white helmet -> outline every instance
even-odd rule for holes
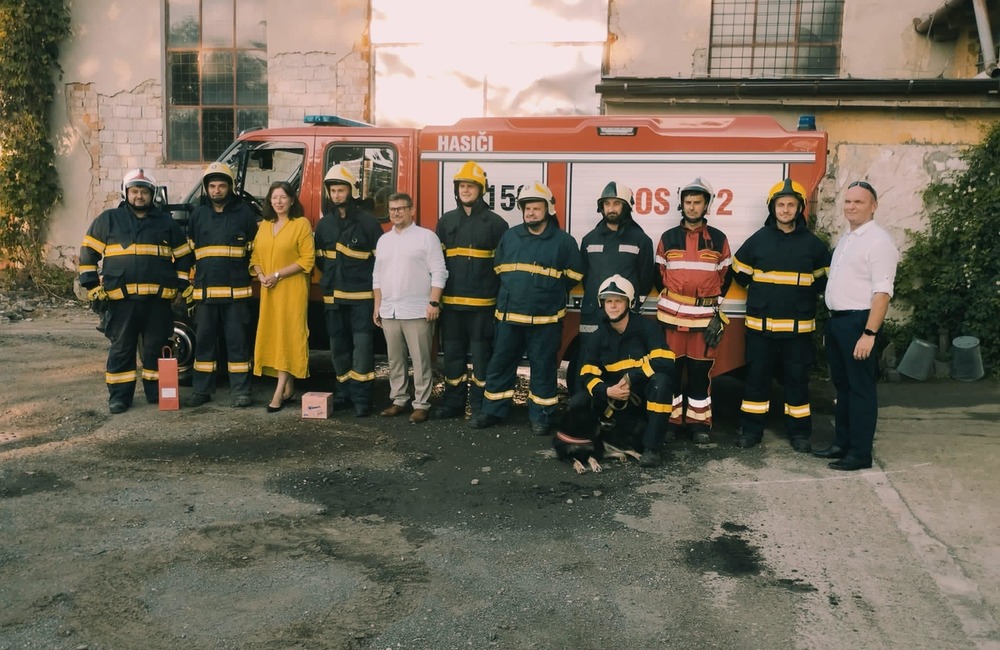
[[[611,181],[606,185],[597,201],[597,212],[603,214],[602,206],[604,199],[615,198],[621,200],[630,213],[635,204],[633,191],[628,187],[615,181]]]
[[[617,297],[624,298],[629,305],[633,303],[635,296],[635,291],[634,287],[630,281],[619,274],[615,274],[604,281],[600,286],[598,292],[598,301],[603,306],[604,299],[611,297]]]
[[[332,184],[341,184],[348,185],[351,189],[352,198],[357,199],[361,196],[356,176],[342,164],[338,164],[331,167],[326,174],[323,181],[324,187],[328,189]]]
[[[544,201],[547,205],[547,214],[550,216],[555,216],[555,197],[549,188],[539,181],[531,181],[524,184],[520,190],[517,197],[517,205],[523,211],[524,204],[535,201]]]
[[[155,179],[141,168],[131,170],[125,174],[122,182],[121,191],[123,199],[127,199],[127,189],[135,186],[146,187],[151,191],[153,197],[155,199],[158,189]]]
[[[696,192],[703,194],[706,200],[705,214],[708,214],[709,209],[715,196],[714,190],[709,182],[702,177],[697,177],[686,185],[679,189],[678,196],[680,200],[677,208],[683,213],[683,199],[686,193]]]

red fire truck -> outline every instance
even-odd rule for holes
[[[351,167],[359,178],[362,202],[386,224],[385,198],[393,191],[405,191],[416,197],[418,224],[433,229],[440,214],[455,207],[453,176],[467,159],[481,163],[488,175],[487,203],[513,225],[522,222],[515,200],[520,186],[529,180],[543,180],[555,194],[558,217],[563,228],[579,240],[601,219],[595,207],[602,188],[612,179],[631,187],[635,195],[634,218],[656,243],[663,231],[679,223],[678,188],[699,175],[713,184],[717,193],[708,220],[727,234],[733,252],[765,221],[767,190],[786,176],[800,182],[812,196],[826,169],[827,133],[809,128],[790,132],[767,116],[562,116],[464,119],[450,126],[429,126],[422,129],[377,127],[332,116],[306,116],[304,126],[246,131],[219,159],[232,167],[237,177],[236,191],[258,208],[272,181],[289,181],[298,191],[308,217],[315,224],[329,207],[321,182],[328,168],[337,163]],[[722,306],[732,320],[719,352],[714,372],[725,373],[743,365],[743,324],[745,293],[735,284]],[[320,294],[314,282],[310,321],[313,347],[327,347]],[[562,353],[566,358],[574,353],[579,311],[572,311],[566,320]],[[194,333],[179,321],[176,336],[182,366],[189,358]],[[200,185],[187,196],[182,206],[172,206],[176,218],[200,200]],[[654,318],[656,298],[650,295],[644,310]],[[570,301],[578,306],[581,292],[575,292]],[[810,125],[808,115],[799,125]]]

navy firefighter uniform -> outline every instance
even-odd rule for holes
[[[251,315],[250,301],[252,291],[249,261],[253,243],[258,227],[256,215],[248,205],[231,191],[236,181],[232,171],[225,163],[215,162],[207,166],[202,181],[210,198],[209,203],[197,207],[189,219],[188,232],[195,258],[194,286],[195,322],[197,333],[193,380],[193,393],[186,405],[196,406],[208,401],[215,390],[220,334],[226,345],[226,366],[233,405],[243,407],[251,405]],[[208,185],[215,181],[223,181],[229,185],[229,191],[209,190]]]
[[[147,402],[158,402],[158,378],[157,361],[173,330],[173,315],[171,303],[178,294],[189,289],[189,272],[194,259],[187,237],[170,215],[152,204],[158,187],[146,170],[137,169],[126,173],[122,186],[123,201],[116,207],[102,212],[89,227],[80,249],[80,282],[92,300],[106,300],[110,316],[104,333],[111,343],[107,360],[105,379],[109,393],[109,406],[112,413],[122,413],[132,404],[137,378],[136,351],[141,336],[142,385]],[[144,197],[132,198],[138,189],[149,193]]]
[[[482,411],[472,422],[473,428],[484,428],[499,423],[507,416],[514,394],[518,365],[523,353],[527,353],[530,369],[530,389],[528,397],[528,413],[533,432],[540,434],[547,433],[558,403],[557,382],[558,358],[568,294],[582,279],[580,253],[575,239],[560,228],[555,216],[554,198],[550,190],[540,182],[532,181],[523,186],[517,201],[526,217],[531,203],[544,202],[547,206],[541,223],[523,223],[507,230],[496,249],[495,270],[501,280],[496,307],[496,334],[494,354],[488,366]]]
[[[746,319],[746,353],[747,371],[740,417],[741,431],[738,443],[740,447],[751,447],[761,441],[770,404],[771,382],[776,370],[780,369],[784,387],[784,418],[790,442],[797,451],[808,452],[812,426],[809,392],[809,373],[816,355],[813,337],[816,326],[817,297],[824,291],[830,262],[830,249],[808,227],[805,215],[805,188],[788,178],[772,188],[768,198],[768,216],[763,226],[747,239],[734,256],[732,268],[735,282],[747,288]],[[790,197],[794,201],[778,206],[776,215],[776,201],[782,197]]]
[[[495,326],[494,316],[500,280],[494,269],[496,248],[509,226],[503,218],[491,210],[483,198],[487,183],[485,172],[476,162],[466,162],[454,177],[458,207],[444,214],[438,222],[436,232],[441,242],[448,271],[448,279],[440,301],[442,310],[439,318],[445,382],[441,408],[435,411],[435,417],[456,417],[464,415],[467,398],[473,417],[481,410],[487,366],[492,355]],[[460,189],[461,184],[476,186]]]

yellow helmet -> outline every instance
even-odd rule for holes
[[[231,189],[235,184],[235,175],[230,167],[225,163],[216,161],[210,164],[205,168],[203,175],[203,184],[207,191],[207,186],[210,180],[226,180],[229,184]]]
[[[480,186],[482,192],[485,193],[488,184],[486,172],[480,165],[473,161],[466,161],[455,175],[453,180],[456,184],[463,181],[476,184]]]
[[[773,210],[773,206],[775,199],[781,196],[792,196],[798,199],[800,206],[800,213],[805,214],[807,202],[805,188],[799,183],[788,178],[774,185],[769,191],[766,203],[770,212]]]
[[[523,211],[524,204],[535,201],[544,201],[547,205],[547,214],[550,216],[555,216],[555,197],[548,187],[539,181],[530,181],[523,185],[519,191],[517,198],[517,205]]]
[[[341,184],[348,185],[351,189],[352,197],[357,200],[360,196],[357,178],[348,168],[341,164],[338,164],[331,167],[326,174],[323,181],[324,187],[328,189],[332,184]]]

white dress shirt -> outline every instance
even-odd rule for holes
[[[444,288],[448,275],[440,241],[434,231],[411,224],[400,232],[394,227],[380,237],[376,246],[372,287],[381,291],[380,317],[384,319],[425,319],[432,287]]]
[[[892,297],[895,274],[900,255],[889,234],[872,220],[856,229],[845,233],[838,242],[833,253],[825,296],[827,307],[833,311],[864,310],[870,309],[874,293],[885,293]]]

